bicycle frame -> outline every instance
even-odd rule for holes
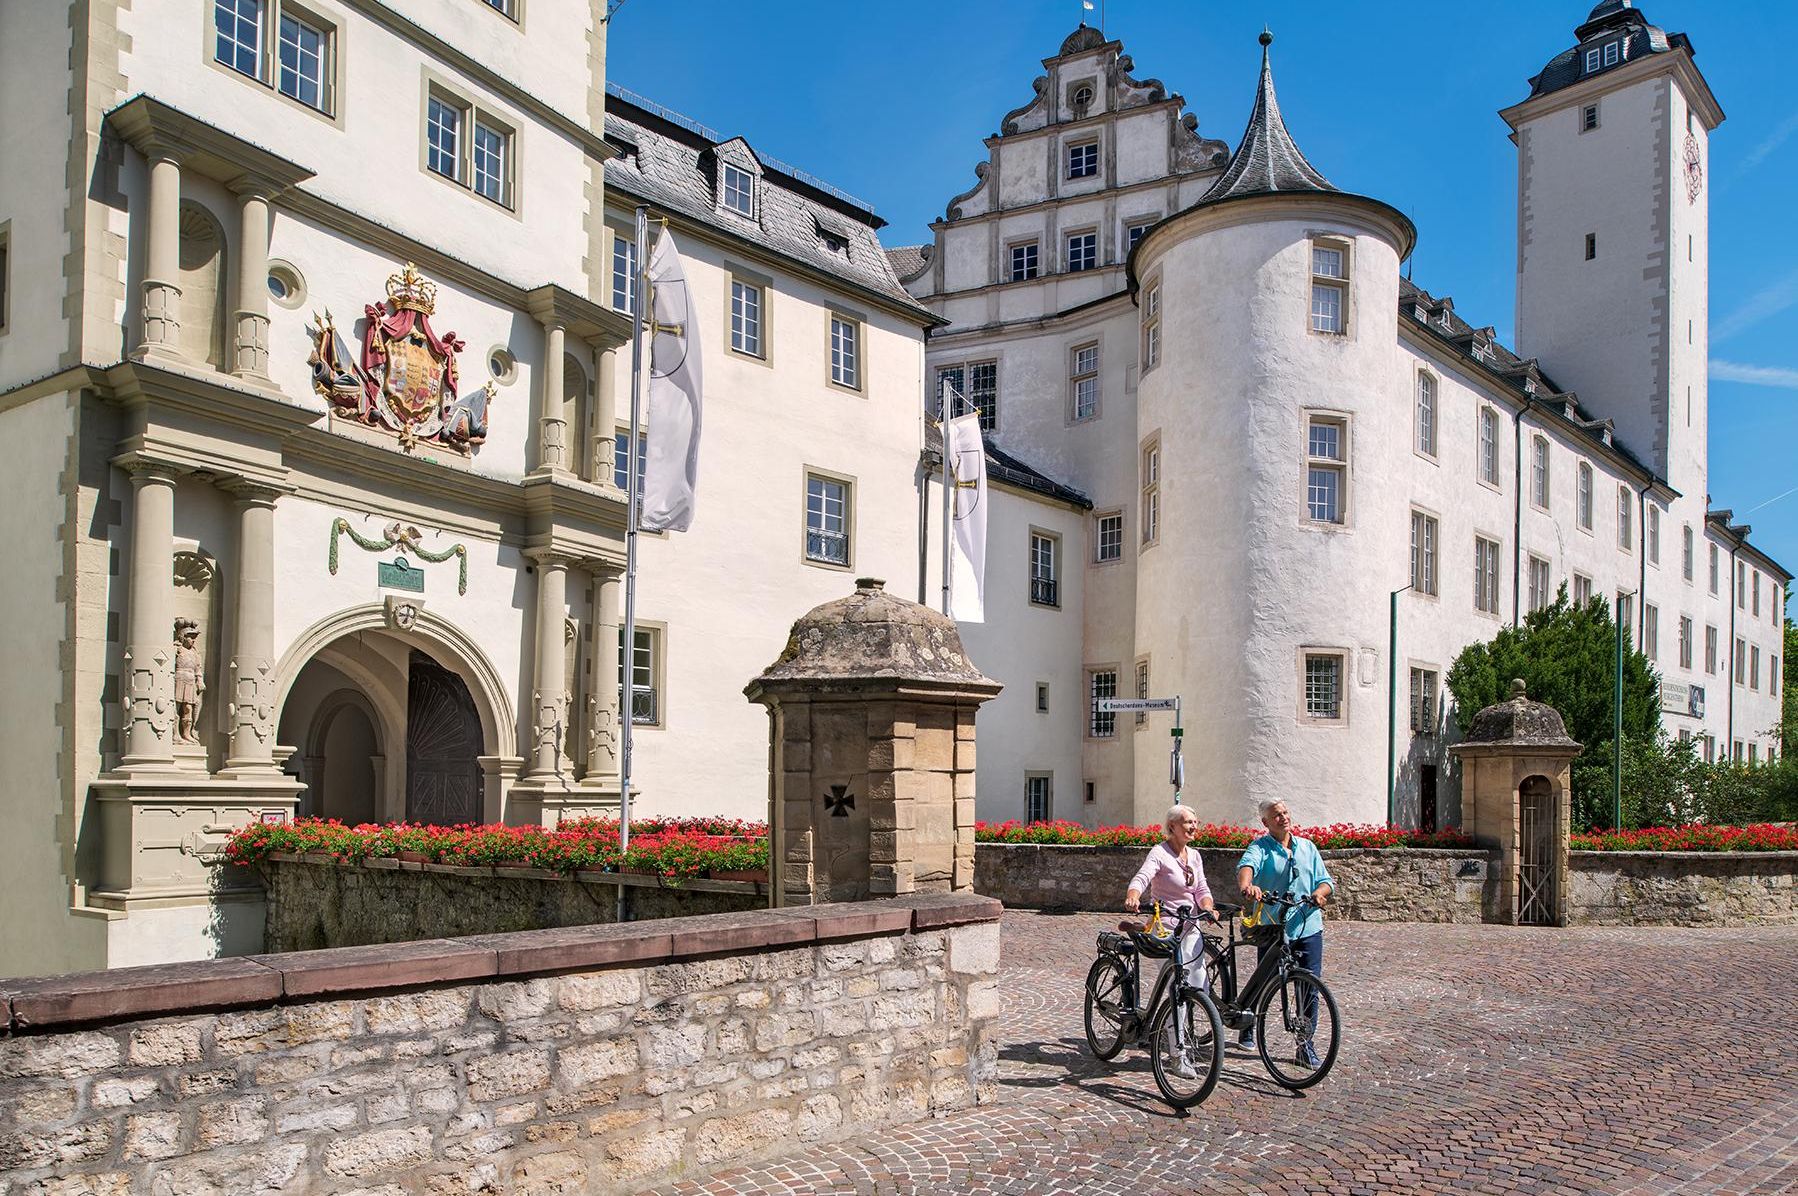
[[[1292,972],[1301,970],[1294,961],[1290,940],[1286,934],[1286,922],[1293,910],[1289,907],[1282,914],[1274,950],[1261,949],[1256,966],[1244,987],[1237,986],[1236,952],[1253,944],[1246,938],[1240,941],[1236,938],[1234,917],[1228,922],[1227,939],[1206,938],[1205,950],[1224,978],[1224,998],[1219,1011],[1230,1014],[1229,1023],[1236,1029],[1235,1022],[1246,1016],[1250,1016],[1261,996],[1271,984],[1282,984]]]
[[[1130,1023],[1125,1029],[1132,1042],[1138,1038],[1142,1027],[1150,1023],[1164,1000],[1178,1000],[1181,992],[1196,988],[1186,978],[1186,967],[1193,961],[1183,958],[1181,947],[1186,919],[1182,919],[1176,932],[1168,967],[1163,968],[1146,1006],[1139,1009],[1141,950],[1140,945],[1128,955],[1125,973],[1124,996],[1130,1007]]]

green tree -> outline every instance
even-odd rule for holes
[[[1562,715],[1570,735],[1585,747],[1573,770],[1573,825],[1608,825],[1612,821],[1609,772],[1613,734],[1613,697],[1617,631],[1606,601],[1596,597],[1581,607],[1571,603],[1563,584],[1554,603],[1528,615],[1520,627],[1504,627],[1490,643],[1469,645],[1457,658],[1446,678],[1463,734],[1479,710],[1507,697],[1512,678],[1523,678],[1531,698],[1553,705]],[[1626,788],[1633,766],[1648,783],[1638,804],[1645,808],[1669,803],[1681,766],[1655,764],[1641,752],[1661,750],[1657,678],[1648,659],[1627,644],[1624,657],[1623,729]],[[1603,769],[1592,766],[1602,757]]]

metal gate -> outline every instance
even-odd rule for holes
[[[1559,827],[1552,787],[1544,777],[1531,776],[1520,785],[1520,850],[1518,862],[1517,924],[1550,926],[1558,924],[1556,837]]]

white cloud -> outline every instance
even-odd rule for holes
[[[1760,366],[1750,364],[1712,359],[1709,364],[1709,376],[1715,380],[1778,388],[1798,390],[1798,369]]]
[[[1763,320],[1775,315],[1798,303],[1798,270],[1750,295],[1733,311],[1717,323],[1711,335],[1712,343],[1719,343],[1735,336]]]
[[[1771,133],[1744,156],[1742,164],[1737,173],[1742,174],[1756,167],[1795,133],[1798,133],[1798,113],[1795,113],[1774,129]]]

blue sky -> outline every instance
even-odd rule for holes
[[[1526,80],[1566,46],[1590,6],[1577,0],[1509,0],[1501,4],[1408,7],[1423,20],[1399,21],[1390,2],[1215,4],[1205,0],[1106,0],[1105,28],[1135,58],[1135,76],[1160,78],[1199,118],[1199,132],[1235,144],[1251,106],[1263,22],[1275,32],[1274,67],[1285,119],[1306,155],[1338,186],[1384,199],[1410,214],[1421,231],[1413,277],[1475,323],[1490,323],[1511,344],[1514,307],[1515,157],[1498,110],[1526,96]],[[892,1],[745,3],[741,0],[626,0],[609,31],[611,79],[866,199],[890,224],[881,234],[888,245],[924,242],[950,197],[973,184],[973,166],[1004,113],[1029,99],[1031,81],[1081,17],[1080,0],[983,0],[955,5]],[[1709,185],[1712,249],[1711,498],[1753,524],[1755,544],[1798,572],[1798,359],[1798,243],[1782,229],[1798,201],[1798,93],[1790,87],[1790,47],[1798,44],[1798,5],[1648,0],[1640,5],[1653,23],[1693,38],[1698,62],[1728,118],[1712,140]]]

